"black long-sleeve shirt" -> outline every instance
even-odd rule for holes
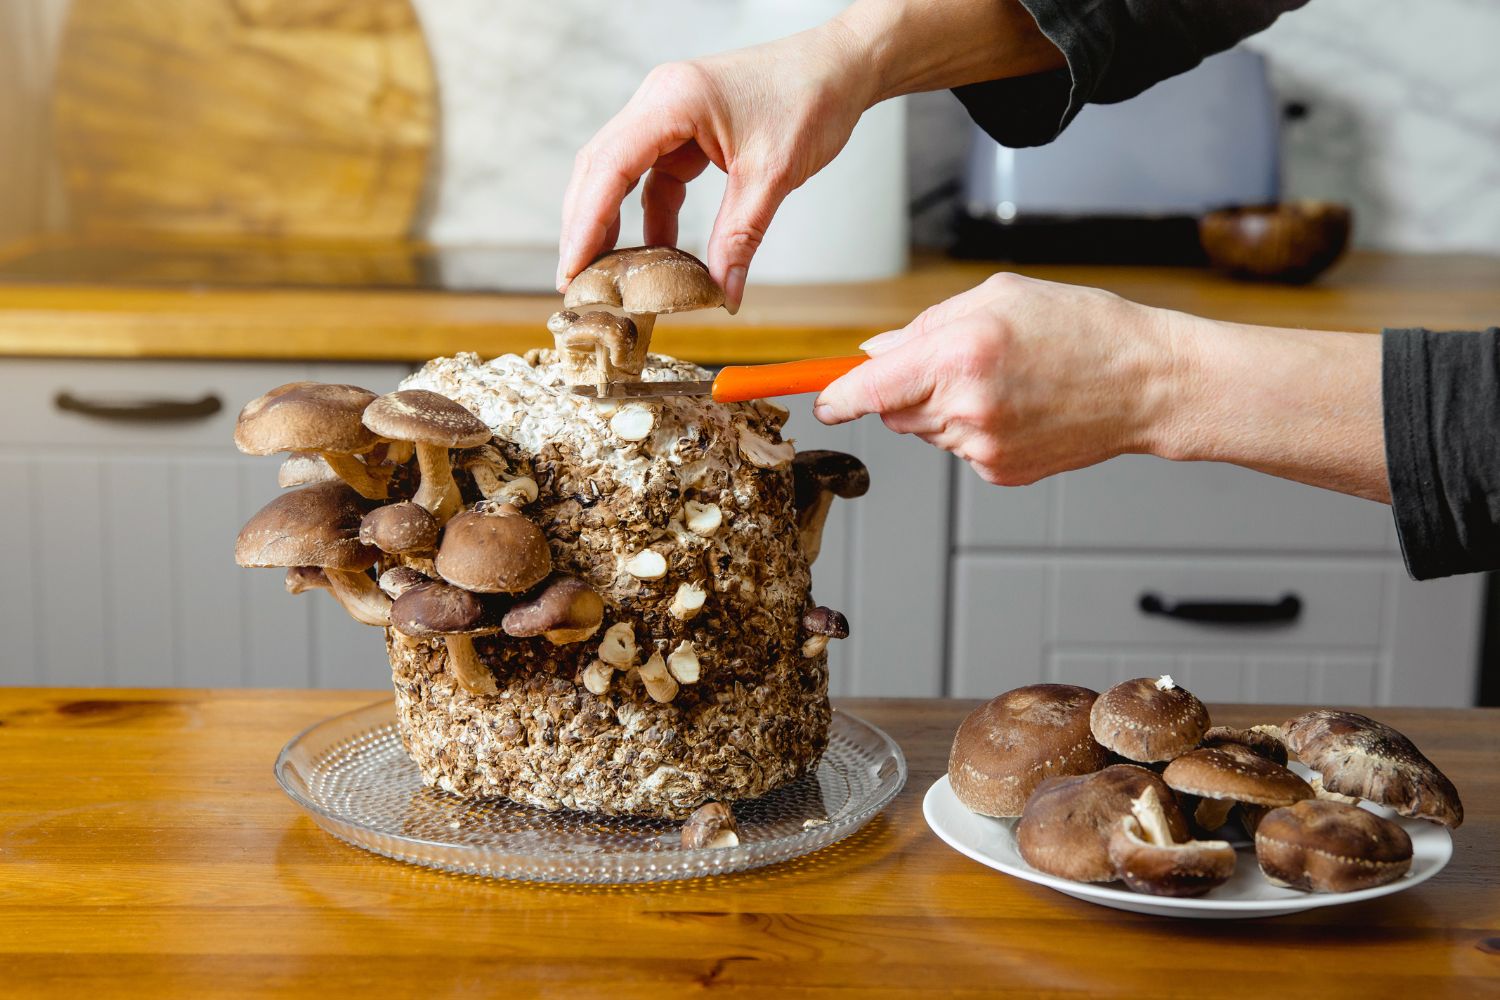
[[[1481,332],[1436,334],[1423,329],[1393,329],[1384,331],[1382,381],[1386,457],[1393,511],[1407,569],[1417,580],[1500,568],[1500,327]],[[1303,6],[1308,0],[1019,0],[1065,57],[1068,69],[962,87],[954,91],[976,122],[1000,143],[1013,147],[1045,144],[1057,136],[1086,104],[1120,102],[1269,26],[1284,12]]]

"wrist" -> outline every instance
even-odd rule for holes
[[[1150,332],[1146,340],[1152,345],[1141,400],[1138,452],[1174,461],[1200,460],[1212,457],[1205,436],[1210,423],[1204,405],[1205,375],[1216,368],[1205,356],[1215,342],[1210,329],[1217,323],[1177,311],[1146,307]]]

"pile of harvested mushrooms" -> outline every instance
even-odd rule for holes
[[[1253,841],[1256,861],[1264,877],[1274,885],[1311,892],[1346,892],[1381,885],[1402,877],[1412,865],[1412,842],[1402,825],[1358,806],[1363,799],[1398,813],[1455,828],[1463,821],[1462,803],[1452,782],[1401,733],[1373,719],[1348,711],[1317,709],[1277,724],[1241,729],[1212,726],[1206,706],[1167,676],[1127,680],[1100,694],[1077,685],[1039,684],[1008,691],[975,710],[958,729],[950,756],[949,777],[954,794],[971,812],[998,818],[1016,817],[1016,846],[1026,862],[1038,871],[1075,881],[1097,883],[1120,881],[1135,892],[1178,897],[1200,896],[1231,879],[1238,856],[1232,843],[1217,836],[1231,822]],[[1313,773],[1307,781],[1287,766],[1291,754]]]

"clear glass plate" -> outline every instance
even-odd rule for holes
[[[394,702],[388,700],[315,724],[287,743],[274,768],[278,783],[321,827],[344,841],[382,855],[423,866],[501,878],[568,883],[616,883],[662,881],[741,871],[804,856],[853,834],[892,801],[907,779],[907,764],[898,746],[883,731],[847,712],[834,710],[827,749],[815,772],[764,797],[733,804],[740,842],[735,848],[683,849],[678,821],[599,816],[575,812],[550,813],[503,800],[471,801],[423,785],[396,732]]]

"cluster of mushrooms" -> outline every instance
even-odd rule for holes
[[[1260,871],[1274,885],[1313,892],[1344,892],[1386,884],[1408,872],[1413,854],[1410,837],[1399,824],[1358,806],[1361,799],[1455,829],[1464,817],[1459,795],[1450,780],[1401,733],[1364,715],[1329,709],[1312,710],[1280,724],[1241,729],[1213,726],[1203,703],[1168,677],[1127,680],[1100,694],[1077,685],[1041,684],[1008,691],[975,710],[958,729],[950,756],[949,777],[954,794],[974,813],[1001,818],[1019,817],[1015,830],[1018,851],[1035,870],[1081,882],[1123,881],[1132,891],[1167,896],[1199,896],[1230,880],[1238,858],[1231,842],[1212,836],[1233,819],[1252,840]],[[1314,773],[1309,781],[1288,768],[1289,751]]]
[[[400,642],[442,640],[455,682],[473,695],[498,695],[495,676],[474,650],[473,638],[501,633],[517,638],[541,637],[557,646],[585,642],[601,630],[606,609],[603,597],[579,577],[555,571],[547,536],[523,510],[539,498],[538,483],[509,465],[484,422],[456,401],[429,390],[405,389],[380,396],[353,385],[294,382],[273,389],[244,406],[234,432],[237,448],[251,455],[287,454],[277,480],[286,491],[248,520],[237,538],[236,559],[240,566],[285,568],[289,593],[326,589],[357,622],[392,629]],[[721,306],[723,295],[699,260],[672,247],[642,247],[607,253],[577,277],[548,325],[571,382],[600,385],[641,375],[656,314]],[[603,631],[596,657],[582,675],[581,684],[596,697],[606,692],[616,671],[636,673],[652,700],[667,702],[700,677],[698,653],[688,641],[639,661],[634,628],[623,621]],[[832,497],[856,497],[868,490],[868,473],[857,459],[831,451],[792,452],[792,445],[760,441],[792,458],[801,545],[814,558]],[[844,615],[816,606],[803,615],[804,656],[819,656],[830,640],[849,636]],[[707,591],[690,581],[680,586],[669,610],[686,621],[702,610]],[[719,508],[690,502],[684,513],[688,529],[708,535],[719,526]],[[624,566],[640,579],[656,579],[666,571],[662,555],[646,548]],[[624,441],[641,440],[651,429],[634,427],[624,406],[610,425]],[[572,311],[587,304],[617,307],[626,315]]]

